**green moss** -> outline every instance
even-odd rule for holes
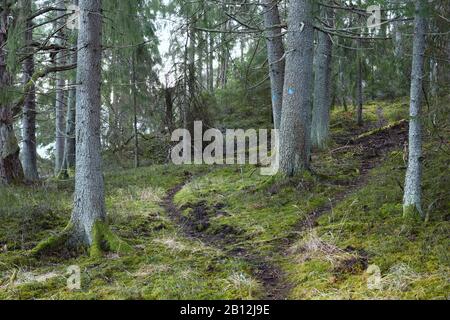
[[[93,258],[100,258],[105,251],[110,251],[115,253],[124,254],[129,254],[133,252],[133,248],[128,244],[122,240],[110,230],[109,226],[104,222],[99,220],[94,223],[92,233],[92,244],[90,248],[90,256]]]
[[[448,202],[434,200],[443,198],[446,180],[439,172],[446,161],[445,157],[429,144],[425,144],[427,162],[423,174],[425,208],[433,203],[433,211],[430,215],[430,221],[426,224],[420,219],[404,219],[402,205],[403,191],[400,187],[398,181],[404,181],[404,171],[399,169],[403,163],[397,152],[391,153],[382,166],[373,170],[368,184],[343,201],[330,212],[320,218],[315,229],[318,240],[330,246],[320,247],[315,254],[311,253],[312,244],[306,247],[300,242],[295,245],[300,248],[283,263],[291,279],[296,279],[296,286],[290,297],[296,299],[446,299],[449,291],[448,278],[450,271],[450,262],[448,252],[448,236],[450,225],[444,218],[448,208]],[[368,275],[362,270],[354,275],[340,268],[337,274],[334,266],[338,265],[341,258],[339,251],[332,253],[331,248],[347,251],[351,248],[351,252],[367,257],[368,264],[377,266],[380,270],[382,288],[374,291],[368,287]]]
[[[298,299],[446,299],[449,291],[450,260],[448,246],[449,224],[448,220],[449,204],[446,198],[448,179],[448,157],[437,142],[427,140],[424,146],[423,208],[429,217],[428,223],[409,223],[403,216],[401,185],[404,180],[404,164],[401,150],[389,154],[381,167],[374,170],[367,183],[325,213],[311,229],[299,233],[296,227],[310,213],[327,204],[360,175],[360,153],[352,147],[337,150],[337,144],[312,155],[315,174],[306,174],[290,179],[279,177],[261,177],[254,166],[157,166],[128,170],[105,172],[107,223],[96,223],[92,256],[80,255],[75,258],[56,256],[38,259],[26,256],[27,252],[65,226],[70,217],[73,198],[73,181],[50,181],[42,187],[18,187],[1,189],[0,195],[0,237],[0,251],[5,244],[8,250],[0,253],[0,299],[251,299],[264,297],[264,287],[252,273],[252,262],[230,254],[230,250],[242,248],[256,256],[262,256],[283,268],[294,288],[288,297]],[[228,231],[224,248],[219,249],[186,237],[177,225],[170,220],[160,203],[168,191],[189,178],[189,184],[175,196],[176,205],[186,208],[185,213],[188,217],[195,214],[192,206],[204,201],[209,224],[201,230],[211,236]],[[390,103],[370,103],[365,109],[367,121],[377,121],[377,107],[382,105],[386,119],[390,124],[404,118],[403,102]],[[360,130],[354,122],[354,113],[334,110],[332,116],[332,134],[348,137],[353,130]],[[81,266],[82,290],[71,291],[66,288],[66,270],[71,265]],[[366,264],[375,265],[380,269],[383,286],[378,290],[370,290],[367,285],[370,275],[364,271]],[[26,271],[38,276],[54,272],[59,276],[44,282],[24,281]],[[4,288],[15,271],[18,281],[14,287]],[[300,240],[286,249],[286,238]],[[122,254],[125,245],[132,248],[134,254]],[[373,123],[367,123],[369,130],[377,126]]]
[[[73,226],[70,222],[68,225],[60,234],[52,236],[42,241],[32,250],[31,249],[30,255],[34,257],[38,257],[44,255],[57,251],[63,247],[67,246],[68,242],[73,231]]]
[[[354,140],[357,141],[367,137],[387,131],[391,129],[402,125],[408,122],[406,121],[408,120],[401,119],[403,120],[396,121],[380,128],[375,129],[364,133],[356,137]]]
[[[405,219],[407,219],[415,221],[421,220],[423,216],[422,211],[422,209],[417,207],[416,205],[407,205],[403,206],[403,215]]]

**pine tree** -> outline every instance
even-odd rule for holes
[[[6,1],[2,1],[0,8],[0,185],[4,184],[19,183],[23,182],[24,176],[22,165],[19,158],[20,149],[18,143],[14,130],[13,123],[12,100],[10,94],[12,82],[12,78],[10,73],[7,68],[7,55],[6,46],[8,39],[8,32],[11,26],[10,11],[10,4]]]
[[[289,5],[287,47],[285,81],[281,122],[280,141],[280,168],[283,174],[290,176],[297,174],[301,171],[309,168],[311,143],[311,117],[313,81],[313,58],[314,52],[313,5],[311,0],[291,0]]]
[[[36,101],[35,86],[32,82],[25,98],[23,105],[22,128],[23,149],[22,151],[23,167],[26,179],[30,181],[35,181],[39,179],[37,164],[36,118]],[[25,86],[31,79],[35,71],[35,66],[34,55],[32,46],[33,38],[33,22],[28,18],[32,11],[32,0],[21,0],[22,16],[22,23],[24,30],[24,36],[25,54],[27,55],[22,64],[23,68],[23,85]]]
[[[319,148],[323,148],[326,147],[329,137],[330,114],[331,102],[331,89],[332,55],[332,44],[331,35],[322,32],[318,32],[318,42],[315,54],[315,71],[314,94],[314,98],[311,131],[312,146]],[[328,25],[333,26],[333,10],[322,8],[323,16]]]
[[[269,70],[271,84],[274,125],[275,129],[279,129],[281,121],[281,113],[283,102],[283,91],[285,71],[285,53],[282,38],[281,22],[278,7],[278,1],[274,0],[264,0],[264,26],[266,30],[266,36]]]
[[[410,109],[409,140],[409,153],[408,166],[405,179],[404,198],[403,204],[405,217],[413,217],[423,213],[421,199],[421,182],[422,170],[421,166],[422,158],[422,141],[421,112],[424,69],[424,58],[426,45],[425,38],[426,28],[425,5],[424,1],[416,0],[415,5],[416,12],[415,13],[412,70],[411,78]]]

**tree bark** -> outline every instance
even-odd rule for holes
[[[63,166],[64,170],[71,169],[75,169],[75,156],[76,148],[75,133],[76,111],[76,75],[70,80],[70,86],[68,94],[67,103],[66,129],[65,133],[64,154],[64,164]],[[77,63],[77,52],[75,51],[70,55],[71,64],[76,65]],[[78,5],[78,0],[73,0],[73,5]],[[74,32],[77,37],[77,34],[75,30]]]
[[[363,125],[363,106],[364,102],[363,97],[363,72],[362,67],[363,69],[362,52],[362,40],[358,38],[357,43],[357,123],[360,127],[361,126]]]
[[[281,113],[283,102],[283,93],[285,70],[285,62],[284,57],[285,53],[281,33],[282,31],[280,26],[281,24],[278,7],[278,0],[264,0],[264,23],[266,31],[266,39],[268,56],[270,80],[271,84],[272,104],[274,123],[275,129],[279,129],[281,121]]]
[[[2,6],[0,13],[0,97],[1,95],[0,104],[0,185],[8,185],[14,183],[22,183],[24,179],[24,175],[21,163],[19,157],[20,149],[15,134],[13,126],[13,118],[11,108],[10,100],[7,95],[8,89],[11,85],[11,77],[7,69],[6,62],[6,57],[7,53],[5,47],[7,40],[9,24],[9,11],[8,6]]]
[[[173,94],[174,88],[168,87],[167,86],[164,90],[165,100],[165,128],[166,126],[168,132],[170,133],[172,132],[174,128],[173,121]]]
[[[331,79],[332,57],[332,43],[330,35],[319,31],[318,38],[318,43],[316,51],[314,64],[315,68],[314,98],[311,131],[312,146],[322,149],[326,147],[329,137],[330,113],[331,103]],[[326,10],[324,19],[325,17],[331,27],[333,23],[332,14],[332,10]]]
[[[37,181],[39,178],[37,164],[36,126],[36,112],[35,89],[35,85],[31,84],[24,99],[22,122],[22,137],[23,141],[22,150],[22,161],[25,177],[29,181]],[[34,55],[32,55],[33,50],[32,46],[33,38],[32,20],[27,19],[32,11],[32,0],[21,0],[21,6],[23,11],[23,15],[22,19],[24,23],[25,32],[24,33],[24,42],[26,49],[26,54],[29,55],[24,61],[22,65],[23,75],[23,85],[27,85],[34,73],[35,68]]]
[[[65,74],[59,71],[56,75],[56,92],[55,115],[55,166],[54,170],[56,176],[60,173],[63,167],[65,134],[65,108],[66,104],[65,97],[65,87],[66,83]],[[65,19],[61,17],[66,13],[63,11],[58,11],[59,20],[57,22],[57,27],[59,30],[56,35],[57,39],[57,45],[64,47],[65,45],[65,33],[64,31]],[[57,53],[55,61],[57,65],[64,65],[66,60],[65,56],[66,54],[65,50],[61,50]]]
[[[214,39],[212,35],[213,34],[209,34],[209,41],[208,60],[208,71],[209,69],[208,78],[208,88],[210,92],[214,92],[214,69],[213,65],[214,61]]]
[[[101,37],[102,23],[101,0],[79,0],[80,14],[80,26],[78,38],[77,92],[76,107],[76,164],[74,208],[71,221],[74,229],[75,243],[85,245],[92,245],[94,228],[96,223],[104,223],[106,216],[104,194],[104,184],[101,161],[100,121],[101,101]]]
[[[139,140],[138,129],[137,108],[137,91],[136,66],[136,59],[133,55],[132,62],[132,81],[133,83],[132,87],[133,93],[133,119],[134,141],[134,168],[138,168],[140,164],[139,157]]]
[[[404,213],[405,217],[418,216],[416,215],[423,214],[421,204],[421,176],[422,146],[422,134],[420,117],[421,113],[422,95],[424,68],[426,22],[425,15],[425,2],[420,0],[416,0],[415,5],[416,10],[414,28],[413,55],[411,81],[411,90],[409,136],[409,158],[405,181],[404,196]]]
[[[285,78],[280,137],[280,168],[283,174],[290,176],[294,175],[309,167],[311,143],[311,118],[313,71],[313,64],[314,38],[312,0],[291,0],[289,8],[288,23],[289,30],[287,39],[288,51],[287,49]]]

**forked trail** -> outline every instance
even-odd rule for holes
[[[252,267],[253,276],[264,286],[264,299],[271,300],[287,300],[292,287],[281,268],[276,265],[272,256],[262,256],[255,253],[257,250],[250,251],[244,247],[237,244],[241,241],[233,234],[233,230],[224,229],[212,234],[204,232],[197,226],[209,223],[207,216],[204,212],[205,208],[203,203],[199,203],[193,209],[192,217],[186,218],[174,202],[174,196],[191,180],[187,178],[185,182],[179,184],[167,193],[161,204],[172,221],[176,223],[187,237],[200,240],[207,245],[221,249],[230,257],[242,259]],[[278,247],[277,252],[282,252],[287,255],[287,250],[298,238],[301,233],[313,227],[319,217],[330,212],[334,206],[345,199],[361,187],[366,184],[370,170],[379,165],[387,153],[395,149],[402,147],[407,139],[408,124],[405,120],[393,125],[355,139],[340,138],[341,145],[356,150],[361,163],[360,174],[351,184],[347,185],[345,190],[336,194],[331,201],[307,214],[307,217],[298,222],[290,236]],[[219,212],[221,208],[214,208]]]

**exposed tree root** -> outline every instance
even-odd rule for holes
[[[93,227],[93,239],[92,244],[90,247],[90,256],[93,258],[98,258],[102,256],[104,252],[113,252],[123,254],[128,254],[133,252],[133,248],[128,244],[111,231],[109,227],[105,222],[101,221],[97,221]]]
[[[37,258],[39,257],[51,255],[57,253],[67,253],[67,255],[77,254],[88,249],[90,257],[94,258],[101,258],[105,252],[112,252],[122,254],[128,254],[133,252],[133,248],[128,244],[113,233],[105,222],[98,221],[93,225],[92,238],[92,245],[83,245],[80,241],[76,241],[75,231],[73,226],[71,223],[59,234],[51,237],[41,242],[30,252],[30,256]]]
[[[228,246],[236,240],[228,229],[213,236],[202,231],[202,227],[199,231],[198,224],[206,225],[202,215],[194,217],[196,221],[191,221],[184,216],[174,202],[174,196],[184,187],[185,183],[181,183],[171,190],[162,203],[170,218],[179,225],[188,237],[202,240],[208,244],[226,251],[228,255],[242,259],[252,266],[253,275],[264,285],[264,299],[283,300],[288,298],[293,286],[288,280],[283,270],[274,263],[270,257],[261,257],[240,246],[230,250]],[[287,256],[289,246],[298,239],[298,234],[314,227],[315,221],[321,216],[331,211],[336,204],[342,201],[361,187],[366,184],[370,171],[379,165],[386,153],[402,146],[407,137],[407,130],[408,122],[403,120],[377,130],[363,134],[351,140],[349,148],[357,148],[361,161],[360,176],[350,183],[345,191],[339,193],[327,204],[312,211],[293,228],[292,236],[286,238],[283,244],[279,245],[279,250]],[[269,185],[277,181],[279,177],[270,177],[263,185]],[[195,209],[201,209],[204,203],[199,203]],[[280,183],[289,183],[289,179],[285,182],[281,181]]]
[[[426,218],[424,213],[420,208],[415,205],[404,205],[403,210],[403,214],[404,218],[409,220],[413,222],[418,221],[422,221]]]
[[[74,230],[73,226],[70,222],[69,224],[60,234],[52,236],[40,242],[35,248],[31,250],[30,255],[31,256],[36,258],[52,254],[53,253],[65,250],[69,247],[69,242]]]
[[[408,121],[404,119],[395,122],[383,127],[370,131],[361,134],[353,139],[353,142],[357,142],[362,139],[367,138],[374,135],[381,134],[381,133],[390,131],[397,128],[405,127],[408,123]]]

